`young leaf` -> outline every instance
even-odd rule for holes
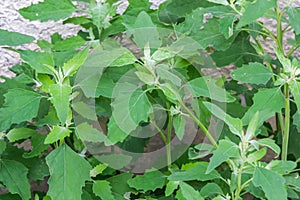
[[[252,140],[250,143],[254,145],[256,148],[257,150],[258,148],[258,146],[263,146],[267,147],[271,149],[278,155],[279,155],[281,150],[279,146],[275,143],[275,141],[269,138],[264,138],[262,139],[256,140]]]
[[[54,126],[50,133],[47,136],[44,143],[47,144],[51,144],[59,140],[63,140],[65,137],[69,137],[69,136],[71,132],[68,128],[59,126]]]
[[[54,66],[53,54],[49,53],[38,52],[34,51],[26,50],[19,50],[20,55],[24,62],[28,63],[37,73],[41,73],[53,75],[53,71],[50,68]]]
[[[261,17],[271,8],[276,7],[276,0],[256,0],[256,1],[249,3],[246,7],[244,12],[240,19],[239,24],[238,22],[237,28],[241,28],[241,27],[250,23]]]
[[[31,43],[35,38],[31,36],[26,35],[16,32],[11,32],[6,30],[0,29],[0,46],[16,46],[24,44]]]
[[[109,182],[105,180],[98,180],[93,183],[93,190],[94,194],[101,198],[103,200],[113,200],[115,199],[112,193],[111,187]]]
[[[107,167],[107,165],[105,164],[99,163],[101,164],[99,164],[90,171],[90,175],[91,177],[95,177],[103,172]]]
[[[193,187],[188,184],[184,182],[180,182],[179,184],[181,191],[182,194],[185,199],[192,200],[204,200],[204,198],[200,195],[199,191],[196,191]]]
[[[85,185],[85,181],[90,180],[90,176],[89,173],[92,168],[87,161],[76,153],[69,147],[65,143],[58,148],[53,151],[46,157],[46,161],[50,171],[50,178],[48,181],[49,186],[48,195],[53,199],[70,200],[68,199],[77,200],[81,200],[82,187]]]
[[[138,190],[141,190],[145,192],[150,190],[153,191],[159,188],[163,188],[163,187],[165,184],[165,178],[163,174],[160,171],[156,170],[154,171],[148,171],[143,175],[139,175],[135,177],[132,179],[128,180],[128,182],[127,182],[129,186]]]
[[[57,115],[62,125],[63,123],[63,126],[66,122],[70,109],[69,104],[70,104],[69,100],[72,90],[71,86],[64,84],[55,84],[49,86],[49,90],[52,97],[52,101],[57,113]]]
[[[258,110],[259,112],[259,119],[258,126],[260,126],[263,122],[271,117],[277,112],[281,111],[281,110],[284,106],[284,98],[280,88],[262,88],[264,89],[259,89],[259,90],[254,96],[253,100],[253,104],[248,110],[245,114],[242,119],[243,123],[243,125],[248,125],[251,119]]]
[[[37,116],[40,101],[42,97],[41,95],[32,91],[21,89],[11,89],[4,95],[5,97],[5,101],[4,105],[5,106],[0,109],[0,131],[2,131],[8,129],[12,124],[21,122],[28,121]]]
[[[26,158],[30,158],[38,156],[43,152],[50,146],[45,144],[44,143],[46,136],[46,135],[35,133],[37,134],[32,135],[30,142],[31,141],[32,150],[30,152],[26,153],[23,154],[23,157]]]
[[[220,139],[218,148],[214,151],[213,150],[213,155],[210,160],[206,173],[209,173],[214,169],[224,162],[231,158],[236,158],[240,157],[240,154],[238,145],[228,140],[221,140]]]
[[[0,167],[1,165],[0,172],[0,180],[8,189],[10,193],[15,194],[19,194],[22,198],[23,200],[27,200],[31,198],[30,191],[30,187],[27,176],[28,172],[28,169],[21,163],[16,161],[3,159],[0,162]]]
[[[254,186],[259,187],[261,187],[265,194],[268,200],[269,199],[270,200],[287,199],[287,192],[285,189],[285,180],[283,177],[276,173],[270,170],[264,169],[266,168],[256,167],[253,176],[253,182]]]
[[[247,156],[247,159],[249,163],[257,162],[258,161],[263,158],[266,154],[267,152],[267,148],[264,147],[264,148],[259,149],[259,150],[252,153]]]
[[[15,141],[28,138],[37,133],[36,132],[36,131],[32,129],[26,128],[15,128],[11,130],[7,133],[7,135],[6,136],[10,142],[15,142]]]
[[[300,26],[298,22],[298,20],[300,17],[300,9],[297,7],[291,7],[293,6],[289,7],[288,6],[287,11],[289,23],[292,27],[294,30],[297,36],[298,35],[300,34]]]
[[[98,130],[93,127],[87,123],[81,123],[80,125],[76,126],[76,133],[80,140],[84,141],[95,142],[102,142],[106,141],[106,139],[105,135]]]
[[[81,116],[87,119],[95,121],[97,120],[96,111],[90,106],[85,103],[81,101],[79,101],[74,103],[73,102],[72,107],[74,110],[76,112]]]
[[[74,49],[79,48],[84,45],[86,41],[80,36],[72,36],[74,37],[70,37],[64,40],[62,40],[55,42],[53,46],[53,50],[58,51],[67,51],[76,50]]]
[[[263,64],[259,63],[255,62],[257,63],[250,63],[246,65],[244,65],[231,73],[231,77],[235,80],[239,81],[243,83],[258,84],[266,84],[273,75],[273,73],[268,70]]]
[[[180,115],[175,115],[177,116],[174,116],[173,120],[173,124],[175,131],[176,134],[180,141],[181,140],[182,140],[183,137],[185,132],[186,121],[184,117]]]
[[[242,126],[242,122],[240,119],[231,117],[231,116],[226,113],[220,108],[214,104],[213,104],[209,102],[203,102],[203,103],[210,112],[215,116],[226,123],[229,127],[230,131],[241,138],[242,136],[243,130]]]
[[[202,96],[203,97],[207,97],[213,100],[215,100],[221,102],[231,102],[235,101],[235,98],[229,94],[226,90],[220,87],[216,84],[216,80],[215,80],[208,76],[204,76],[206,77],[201,77],[194,79],[191,81],[189,81],[187,86],[190,91],[194,97],[198,97]]]
[[[179,181],[169,181],[166,185],[165,196],[169,196],[177,189],[179,185]]]
[[[221,188],[218,184],[214,183],[208,183],[203,187],[201,189],[200,194],[204,197],[208,197],[212,195],[221,194],[219,195],[224,195],[224,194]]]
[[[107,28],[109,25],[109,15],[111,11],[111,9],[110,4],[106,3],[91,1],[90,5],[89,6],[89,10],[92,16],[93,25],[94,23],[100,31],[101,28]]]
[[[71,59],[64,64],[62,68],[65,77],[72,76],[77,70],[85,61],[88,55],[89,48],[85,48],[85,49],[80,51]]]
[[[259,110],[258,113],[257,111],[251,120],[248,126],[245,137],[245,141],[248,141],[252,139],[255,135],[255,133],[258,127],[257,128],[258,124],[259,116]]]
[[[76,8],[72,3],[70,0],[62,0],[58,1],[54,0],[46,0],[43,2],[41,2],[37,4],[32,4],[31,6],[20,9],[19,12],[24,18],[31,20],[39,20],[43,22],[50,20],[59,21],[57,20],[66,18],[76,10]]]

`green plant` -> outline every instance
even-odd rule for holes
[[[63,38],[57,33],[53,34],[50,41],[38,40],[40,51],[21,50],[16,46],[32,42],[36,38],[18,33],[0,30],[0,46],[19,53],[23,62],[11,68],[17,76],[0,84],[0,107],[1,155],[0,182],[8,191],[0,195],[1,199],[160,199],[235,199],[298,199],[300,183],[298,179],[299,143],[299,119],[300,94],[298,77],[300,73],[299,62],[296,55],[299,44],[300,29],[297,21],[300,11],[291,1],[284,7],[279,7],[277,0],[228,0],[186,1],[170,0],[161,4],[158,10],[151,10],[149,1],[129,1],[129,6],[122,15],[116,13],[117,1],[107,0],[104,4],[93,0],[85,2],[86,10],[79,9],[69,0],[45,0],[44,2],[21,9],[20,14],[27,19],[44,21],[64,19],[64,23],[73,23],[83,28],[75,37]],[[231,64],[235,66],[230,74],[231,78],[209,76],[203,72],[202,68],[222,68]],[[276,34],[260,21],[261,17],[277,21]],[[274,42],[273,52],[266,51],[264,45],[268,38]],[[288,38],[291,48],[286,51],[284,40],[292,30],[294,38]],[[38,191],[33,185],[45,182],[50,186]],[[117,37],[125,37],[131,46],[119,44]],[[69,17],[75,11],[83,15],[75,17]]]

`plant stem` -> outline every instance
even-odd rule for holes
[[[284,12],[281,12],[277,4],[276,13],[277,11],[277,23],[276,34],[277,38],[276,41],[279,49],[283,52],[284,52],[283,49],[282,45],[283,37],[282,25],[281,20],[283,13]],[[278,4],[278,2],[276,3]]]
[[[169,115],[168,125],[167,140],[166,148],[167,154],[167,163],[169,167],[171,166],[172,162],[171,147],[171,133],[172,129],[173,119],[172,115]]]
[[[189,109],[189,108],[186,107],[183,102],[180,102],[180,104],[188,114],[197,124],[204,133],[209,140],[216,149],[218,146],[217,142],[215,140],[208,130],[207,129],[203,124]]]
[[[285,161],[287,160],[288,145],[289,137],[290,119],[290,109],[289,92],[289,88],[287,82],[284,86],[285,102],[285,119],[283,135],[282,146],[282,152],[281,159]]]

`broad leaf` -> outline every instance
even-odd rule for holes
[[[185,199],[192,200],[204,200],[204,199],[200,194],[200,192],[195,190],[193,187],[188,184],[184,182],[180,182],[179,184],[181,191],[182,195]]]
[[[114,117],[111,117],[107,126],[108,126],[108,134],[107,136],[109,143],[114,144],[118,143],[119,142],[123,142],[125,139],[129,134],[124,131],[119,127],[118,123],[116,123]]]
[[[52,102],[56,110],[58,118],[63,125],[66,123],[67,118],[70,111],[70,104],[69,100],[72,90],[71,86],[64,84],[54,84],[49,86],[49,90],[52,97]]]
[[[72,107],[74,110],[76,112],[81,116],[87,119],[95,121],[97,120],[96,112],[94,108],[90,108],[92,107],[90,106],[84,102],[80,101],[74,103],[73,102]]]
[[[169,181],[166,185],[165,196],[169,196],[177,189],[179,185],[179,181]]]
[[[201,77],[194,79],[191,81],[189,81],[187,86],[190,91],[194,97],[198,97],[202,96],[203,97],[207,97],[213,100],[215,100],[221,102],[231,102],[235,101],[235,98],[229,94],[226,90],[220,87],[216,84],[216,80],[208,76],[204,76],[206,77]]]
[[[106,3],[91,1],[89,6],[89,10],[92,16],[93,25],[94,23],[100,31],[101,28],[106,28],[110,25],[108,20],[110,16],[109,15],[112,9],[111,10],[110,4]]]
[[[81,123],[81,124],[76,126],[76,133],[80,140],[81,139],[84,143],[84,141],[93,142],[102,142],[106,141],[106,139],[105,135],[98,130],[93,127],[87,123]]]
[[[129,186],[138,190],[141,190],[145,192],[150,190],[153,191],[159,188],[163,188],[163,187],[165,184],[165,178],[163,174],[160,171],[156,170],[154,171],[149,171],[147,172],[143,175],[139,175],[132,179],[128,180],[128,184]]]
[[[224,162],[230,159],[231,158],[236,158],[240,157],[240,154],[238,145],[228,140],[221,140],[220,139],[218,148],[214,151],[213,150],[213,155],[210,160],[206,173],[209,173],[214,169]]]
[[[275,113],[281,111],[281,110],[284,106],[284,98],[280,88],[266,88],[262,89],[258,89],[260,90],[254,95],[253,102],[253,104],[248,110],[245,114],[242,119],[243,123],[243,125],[248,125],[251,119],[258,110],[259,112],[259,126],[266,120],[273,116]]]
[[[55,142],[60,140],[61,142],[65,137],[69,137],[69,136],[71,132],[68,128],[59,126],[54,126],[50,133],[49,133],[45,139],[45,144],[51,144]]]
[[[19,194],[22,198],[23,200],[27,200],[31,198],[29,181],[28,180],[27,176],[28,172],[28,170],[22,163],[15,161],[2,159],[0,162],[0,167],[1,165],[0,172],[0,180],[8,189],[10,193],[15,194]]]
[[[185,119],[182,115],[178,115],[174,116],[173,120],[173,124],[175,131],[176,134],[179,139],[179,140],[183,140],[182,139],[185,133],[186,120]]]
[[[237,27],[239,28],[252,22],[261,17],[271,8],[276,7],[276,0],[257,0],[253,2],[248,4],[248,6],[246,6],[245,11],[244,11],[242,16],[241,17]]]
[[[35,134],[36,134],[36,131],[32,129],[26,128],[16,128],[11,130],[7,133],[7,135],[6,136],[10,142],[14,142],[18,140],[25,139],[29,138],[30,137]]]
[[[289,173],[297,167],[297,163],[292,161],[275,160],[273,160],[265,167],[281,175],[285,175]]]
[[[32,91],[21,89],[11,89],[4,95],[5,97],[5,101],[4,105],[0,110],[0,131],[2,131],[8,129],[12,124],[21,122],[28,121],[37,116],[40,101],[42,97],[41,95]]]
[[[62,68],[63,70],[64,76],[67,77],[73,75],[77,70],[85,61],[88,55],[89,48],[85,48],[85,49],[80,51],[71,59],[64,64]]]
[[[53,72],[54,68],[53,69],[54,64],[53,55],[50,53],[46,53],[33,51],[27,50],[21,50],[17,51],[20,53],[21,58],[33,68],[37,73],[41,73],[53,75]],[[51,70],[52,68],[53,70]]]
[[[112,189],[109,182],[105,180],[98,180],[93,183],[93,190],[94,194],[101,198],[103,200],[113,200],[115,199],[112,193]]]
[[[243,83],[258,84],[265,84],[269,81],[273,74],[273,73],[268,70],[263,64],[259,63],[250,63],[246,65],[244,65],[231,73],[231,77],[235,80],[239,81]]]
[[[190,181],[195,180],[202,181],[206,181],[215,179],[220,178],[220,174],[218,174],[218,172],[214,170],[210,170],[212,171],[208,173],[206,173],[208,165],[208,163],[204,162],[197,162],[195,163],[187,164],[182,167],[182,171],[175,172],[171,174],[168,178],[168,180],[173,181]]]
[[[221,194],[219,195],[224,195],[224,194],[221,187],[217,184],[212,182],[213,183],[208,183],[203,187],[201,189],[200,194],[204,197],[208,197],[212,195]]]
[[[243,133],[242,121],[238,118],[234,118],[227,114],[227,113],[217,106],[216,105],[209,102],[203,102],[203,103],[206,107],[213,115],[226,123],[229,127],[230,131],[241,138]]]
[[[42,22],[52,20],[56,21],[60,19],[66,18],[76,10],[76,8],[72,3],[70,0],[59,0],[61,1],[53,0],[46,0],[43,2],[41,2],[37,4],[32,4],[31,6],[24,8],[20,9],[19,12],[24,18],[31,20],[39,20]]]
[[[132,174],[130,173],[122,173],[111,177],[106,180],[109,181],[111,186],[112,186],[112,190],[117,200],[118,198],[116,197],[121,197],[121,200],[127,192],[130,191],[130,187],[128,186],[127,181],[131,179],[132,178]]]
[[[26,35],[16,32],[11,32],[6,30],[0,29],[0,46],[16,46],[24,44],[31,43],[35,38],[31,36]]]
[[[75,37],[66,38],[68,39],[58,41],[54,43],[53,48],[53,50],[58,51],[65,51],[76,50],[74,49],[79,48],[84,45],[86,41],[80,36],[73,36]]]
[[[300,17],[300,9],[295,7],[288,7],[287,10],[288,17],[289,23],[292,27],[294,30],[296,34],[296,35],[300,34],[300,23],[299,25],[298,20]]]
[[[50,171],[50,178],[48,181],[49,186],[48,195],[53,199],[70,200],[68,199],[77,200],[81,200],[82,187],[85,185],[85,181],[90,180],[90,174],[91,167],[87,161],[76,153],[69,147],[65,143],[58,148],[53,151],[46,157],[46,161]]]
[[[31,142],[32,150],[30,152],[26,153],[23,154],[23,157],[26,158],[30,158],[38,156],[43,152],[50,146],[45,144],[44,143],[46,136],[46,135],[35,133],[37,134],[32,135],[30,142]]]
[[[269,199],[270,200],[287,199],[287,192],[285,189],[285,180],[283,177],[276,173],[270,170],[264,169],[266,168],[256,167],[253,176],[253,182],[254,186],[259,187],[261,187],[265,194],[268,200]]]

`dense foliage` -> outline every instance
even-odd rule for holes
[[[1,133],[0,148],[0,179],[2,191],[0,199],[86,200],[93,199],[177,199],[181,200],[202,199],[264,199],[277,200],[300,198],[299,160],[300,104],[300,64],[295,54],[300,44],[300,9],[292,5],[293,1],[281,8],[276,0],[169,0],[161,4],[158,10],[150,9],[151,4],[146,0],[129,0],[129,6],[122,15],[116,14],[117,0],[107,0],[104,4],[94,0],[81,0],[80,4],[86,4],[84,11],[69,0],[47,0],[18,10],[25,19],[45,21],[64,19],[63,23],[80,25],[83,29],[75,36],[63,38],[57,32],[51,36],[51,41],[37,40],[30,36],[0,29],[0,46],[19,53],[23,63],[12,67],[15,77],[0,83],[0,129]],[[229,66],[233,69],[229,77],[208,75],[207,70]],[[35,41],[39,45],[40,51],[21,50],[20,46]],[[277,28],[275,33],[263,24],[261,17],[276,21]],[[273,42],[273,52],[268,52],[264,46],[265,41]],[[284,42],[287,36],[290,47],[285,49]]]

